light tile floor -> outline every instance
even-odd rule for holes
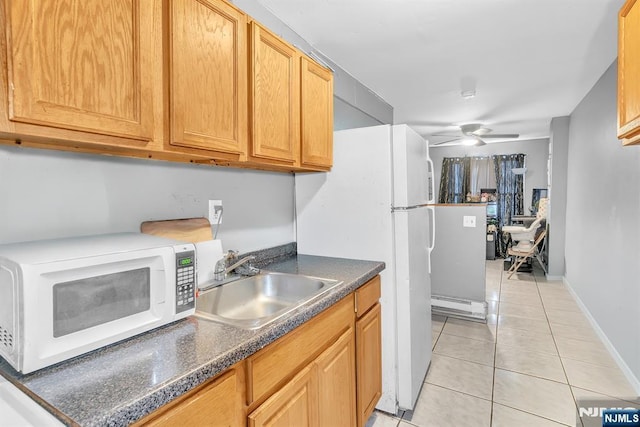
[[[434,315],[432,320],[433,350],[431,366],[414,410],[401,412],[395,416],[375,411],[366,427],[407,427],[458,426],[527,427],[576,426],[577,400],[581,397],[601,398],[637,396],[598,337],[563,283],[559,281],[547,281],[542,270],[534,268],[534,273],[519,273],[508,280],[503,269],[503,260],[487,261],[486,290],[489,313],[487,324]]]

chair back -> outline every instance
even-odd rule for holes
[[[542,218],[546,219],[547,215],[547,211],[548,199],[546,198],[540,198],[538,202],[538,208],[536,216],[538,218]]]

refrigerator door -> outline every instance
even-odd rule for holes
[[[394,194],[393,205],[398,208],[430,203],[430,188],[428,151],[427,142],[411,128],[406,125],[396,125],[392,127],[393,137],[393,165],[394,173],[393,178]]]
[[[398,338],[398,404],[401,409],[413,409],[427,372],[431,358],[431,287],[429,271],[429,207],[394,212],[397,309]]]

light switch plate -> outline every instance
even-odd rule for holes
[[[476,217],[474,216],[464,216],[463,219],[463,227],[467,227],[474,228],[476,227]]]

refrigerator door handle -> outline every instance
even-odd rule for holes
[[[431,258],[431,254],[435,247],[435,236],[436,232],[435,225],[435,207],[431,206],[427,208],[427,209],[431,211],[431,243],[428,249],[429,258]],[[431,273],[431,259],[429,259],[428,268],[430,275]]]
[[[430,198],[427,203],[434,204],[435,204],[436,195],[435,194],[435,175],[434,177],[435,171],[433,161],[428,157],[427,156],[427,161],[429,165],[429,169],[428,173],[429,175],[428,179],[429,183]],[[427,145],[428,147],[428,143],[427,141]]]

